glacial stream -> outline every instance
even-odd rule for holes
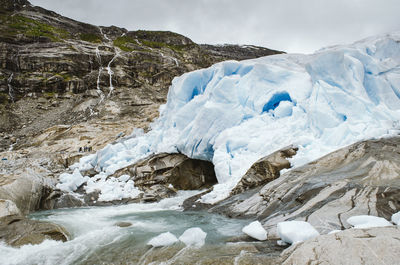
[[[194,192],[182,192],[179,197],[165,199],[157,203],[139,204],[132,204],[116,206],[61,209],[37,212],[31,215],[32,219],[47,221],[59,224],[65,227],[71,236],[71,240],[66,242],[47,240],[38,245],[26,245],[19,248],[12,248],[0,242],[0,264],[148,264],[147,258],[154,249],[146,245],[151,238],[168,231],[179,237],[187,229],[193,227],[199,227],[208,234],[203,248],[227,245],[226,240],[231,237],[240,235],[242,227],[247,224],[248,220],[229,219],[220,215],[203,212],[183,212],[179,206],[185,198],[189,197]],[[173,259],[175,255],[179,255],[187,249],[183,243],[180,242],[171,247],[163,247],[158,249],[164,250],[157,255],[170,255],[169,259]],[[120,227],[115,224],[119,222],[128,222],[133,224],[129,227]]]

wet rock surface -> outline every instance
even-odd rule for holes
[[[122,227],[128,227],[132,226],[132,223],[128,222],[119,222],[115,223],[116,226],[124,228]]]
[[[27,219],[23,217],[19,216],[8,216],[6,217],[0,218],[0,240],[4,240],[8,244],[16,247],[28,244],[39,244],[45,240],[48,239],[56,240],[66,242],[69,236],[67,231],[62,227],[58,225],[52,223],[33,220]]]
[[[238,243],[228,243],[224,245],[206,245],[200,248],[192,247],[186,247],[181,243],[175,244],[171,246],[158,248],[150,248],[139,250],[140,252],[133,253],[132,251],[119,253],[110,253],[102,260],[104,263],[111,262],[115,264],[180,264],[184,265],[195,264],[207,265],[216,264],[227,265],[238,264],[242,265],[259,264],[279,264],[280,259],[279,255],[283,248],[278,246],[274,242],[256,243],[256,244],[244,242]],[[95,258],[88,260],[86,264],[91,264],[91,262],[97,262]]]
[[[384,227],[382,228],[360,229],[351,229],[336,233],[317,237],[295,245],[285,250],[282,254],[282,264],[309,264],[315,262],[319,264],[397,264],[398,262],[400,250],[400,229],[397,227]]]
[[[327,155],[302,167],[290,171],[259,189],[250,190],[244,193],[236,195],[212,207],[209,211],[222,213],[232,217],[257,217],[268,231],[270,237],[277,237],[276,226],[278,222],[289,220],[303,220],[309,222],[322,234],[338,229],[350,228],[350,225],[345,221],[352,215],[369,215],[380,216],[390,220],[391,215],[400,209],[400,150],[400,137],[393,138],[365,141],[354,144]]]

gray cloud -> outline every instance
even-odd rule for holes
[[[170,30],[184,35],[199,43],[208,43],[213,44],[220,43],[253,44],[290,52],[309,53],[324,46],[347,43],[355,41],[372,35],[386,33],[391,31],[400,30],[400,20],[398,14],[400,7],[400,0],[264,0],[229,0],[88,0],[69,0],[65,1],[43,0],[31,0],[31,3],[54,11],[68,17],[93,24],[106,26],[113,25],[124,27],[130,30],[144,29],[153,30]]]

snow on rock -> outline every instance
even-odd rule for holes
[[[267,232],[264,228],[259,221],[254,221],[248,225],[244,227],[243,226],[242,232],[250,236],[251,237],[256,239],[262,241],[267,239]]]
[[[400,211],[392,215],[391,220],[392,222],[398,225],[400,225]]]
[[[365,215],[361,215],[359,216],[353,216],[347,219],[347,222],[355,228],[360,229],[376,227],[379,227],[392,226],[392,224],[384,218],[380,217]]]
[[[160,107],[160,116],[152,125],[152,130],[146,134],[136,132],[129,139],[106,147],[92,156],[82,158],[77,166],[81,169],[93,168],[108,175],[151,154],[163,152],[180,152],[192,158],[213,161],[218,182],[211,193],[204,195],[200,200],[205,203],[213,203],[225,199],[251,165],[260,158],[291,144],[297,145],[300,151],[290,160],[294,166],[299,166],[337,149],[361,140],[395,134],[400,132],[400,32],[391,34],[366,39],[350,45],[327,48],[310,55],[292,54],[282,54],[238,62],[234,61],[221,62],[208,68],[187,73],[174,79],[168,93],[167,103]]]
[[[204,245],[207,234],[201,228],[197,227],[193,227],[186,230],[179,238],[179,240],[183,242],[185,245],[189,246],[200,247]]]
[[[279,222],[277,225],[277,230],[278,234],[283,241],[290,244],[295,244],[301,242],[302,242],[308,239],[313,238],[319,235],[319,232],[310,224],[304,221],[287,221],[283,222]]]
[[[151,239],[147,244],[148,245],[152,245],[150,246],[156,247],[169,246],[177,242],[178,242],[178,240],[176,236],[169,232],[165,232]]]

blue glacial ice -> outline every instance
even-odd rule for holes
[[[214,203],[225,198],[247,170],[258,159],[286,146],[293,144],[299,146],[298,154],[290,160],[295,167],[311,161],[339,148],[360,140],[399,134],[400,106],[400,31],[363,40],[347,46],[337,46],[324,49],[310,55],[292,54],[284,54],[243,61],[228,61],[216,64],[208,68],[187,73],[174,79],[168,94],[167,103],[160,108],[160,117],[152,125],[152,130],[146,134],[136,130],[129,139],[113,145],[109,145],[92,156],[82,158],[74,167],[81,169],[95,168],[103,175],[108,175],[149,155],[160,152],[181,152],[190,157],[212,161],[215,167],[218,183],[212,192],[203,196],[201,200],[208,203]],[[116,198],[129,197],[129,192],[120,191]],[[113,198],[112,190],[107,189],[107,198]],[[98,181],[103,181],[105,177],[97,177]]]

